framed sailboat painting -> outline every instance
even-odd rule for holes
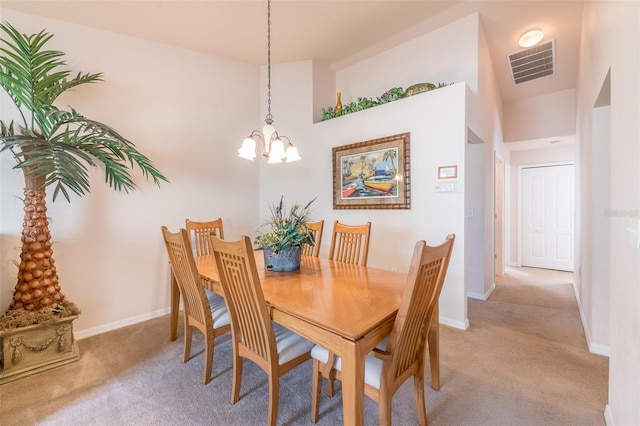
[[[385,137],[332,148],[333,164],[333,193],[334,209],[410,209],[410,136],[409,132]]]

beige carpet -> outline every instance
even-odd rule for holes
[[[426,396],[429,425],[604,425],[603,412],[607,401],[608,359],[588,352],[571,284],[572,274],[524,268],[510,268],[505,276],[499,277],[496,290],[488,301],[469,300],[470,329],[463,331],[441,326],[441,390],[433,391],[427,378]],[[82,358],[79,362],[0,386],[0,425],[254,425],[265,424],[268,398],[266,375],[246,361],[240,402],[230,405],[231,361],[229,335],[217,338],[212,382],[201,385],[203,362],[203,341],[197,333],[191,359],[186,365],[181,362],[182,335],[174,342],[168,342],[168,316],[79,341]],[[311,363],[307,362],[281,379],[280,405],[278,423],[284,425],[305,425],[310,423]],[[412,379],[397,392],[393,402],[393,421],[395,425],[416,425]],[[329,399],[324,389],[318,425],[337,425],[342,423],[341,392]],[[368,399],[365,403],[365,425],[378,424],[377,405]]]

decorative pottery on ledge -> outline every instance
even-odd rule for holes
[[[410,96],[421,93],[436,89],[435,85],[431,83],[419,83],[408,87],[405,91],[406,96]]]
[[[295,247],[290,247],[281,251],[277,255],[273,253],[273,249],[268,247],[263,249],[265,269],[277,272],[292,272],[300,269],[301,255],[301,246],[293,246]]]
[[[335,108],[335,113],[338,114],[342,111],[343,105],[341,99],[341,92],[337,92],[336,97],[337,95],[337,100]]]

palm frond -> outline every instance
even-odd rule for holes
[[[17,162],[16,168],[22,169],[25,174],[54,187],[53,200],[60,193],[69,201],[69,193],[83,195],[89,191],[88,167],[102,167],[105,173],[105,180],[114,190],[127,192],[136,188],[129,169],[138,166],[146,179],[152,179],[158,186],[161,181],[168,182],[149,159],[138,151],[133,143],[105,124],[86,118],[73,109],[66,111],[52,105],[58,96],[67,90],[82,84],[102,81],[102,73],[78,73],[70,79],[71,71],[60,68],[65,66],[64,53],[43,48],[53,36],[44,30],[37,34],[27,35],[22,34],[7,22],[0,24],[0,28],[8,37],[0,39],[0,86],[6,91],[22,115],[23,125],[14,127],[13,122],[7,125],[0,120],[0,152],[10,150]]]
[[[40,104],[34,85],[51,69],[64,64],[65,63],[57,59],[63,56],[63,52],[51,51],[39,51],[42,47],[52,36],[44,31],[30,36],[23,35],[8,23],[0,24],[0,28],[10,37],[11,41],[4,39],[0,39],[7,47],[2,49],[4,55],[0,57],[0,83],[18,106],[23,106],[33,112]]]
[[[84,165],[97,166],[95,158],[90,154],[65,140],[51,142],[40,139],[23,136],[20,145],[20,151],[15,155],[19,163],[14,167],[24,169],[26,173],[36,178],[45,178],[47,187],[59,180],[79,195],[88,192],[87,167]],[[77,185],[67,183],[76,179],[80,182]]]
[[[57,117],[57,127],[71,125],[76,125],[75,146],[79,149],[94,153],[99,161],[105,165],[106,180],[113,189],[120,190],[134,189],[135,185],[131,179],[127,163],[132,166],[137,165],[145,178],[151,177],[158,186],[161,181],[169,182],[156,168],[152,161],[136,149],[134,144],[122,136],[113,128],[103,123],[89,119],[81,115],[72,108],[71,112],[63,111],[52,111],[49,117]]]

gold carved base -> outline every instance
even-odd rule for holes
[[[0,331],[0,344],[2,352],[0,354],[0,385],[12,381],[79,360],[79,352],[77,343],[74,338],[72,321],[76,319],[78,315],[65,318],[51,325],[34,325],[15,329],[8,331]]]

